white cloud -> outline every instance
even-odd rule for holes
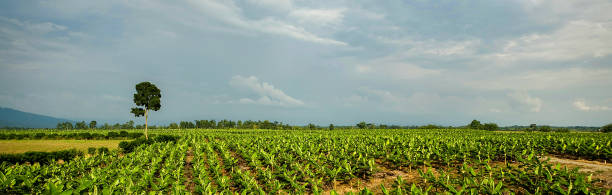
[[[303,28],[286,23],[273,18],[266,18],[261,20],[249,22],[245,27],[267,33],[285,35],[296,39],[323,44],[334,45],[339,45],[344,46],[349,44],[343,42],[331,39],[325,38],[320,37],[314,34],[307,31]]]
[[[330,45],[347,45],[346,43],[328,38],[322,38],[308,31],[301,27],[280,20],[275,18],[269,17],[257,20],[246,19],[242,14],[242,10],[232,2],[224,1],[192,1],[193,5],[202,13],[231,25],[245,29],[259,32],[282,35],[305,41]]]
[[[479,89],[496,90],[546,90],[561,89],[580,86],[587,86],[608,85],[612,84],[612,69],[598,69],[576,68],[568,68],[564,69],[539,70],[533,70],[520,73],[509,74],[502,76],[497,76],[497,72],[494,73],[482,72],[477,75],[496,75],[495,77],[482,79],[469,80],[465,81],[465,85]]]
[[[443,97],[435,93],[417,92],[407,95],[402,94],[398,92],[379,89],[375,89],[367,87],[360,87],[359,92],[363,95],[355,95],[348,97],[353,100],[360,100],[364,103],[360,105],[369,105],[387,111],[392,111],[406,113],[414,112],[425,113],[434,113],[443,110],[447,110],[451,107],[456,106],[464,106],[463,100],[456,98],[458,97],[451,96]]]
[[[15,25],[19,26],[31,32],[44,34],[47,33],[57,31],[63,31],[67,29],[67,28],[68,27],[49,22],[36,23],[28,21],[22,21],[15,19],[3,17],[0,17],[0,21],[11,23]]]
[[[612,22],[595,22],[583,20],[577,20],[569,22],[559,29],[552,33],[548,34],[530,34],[508,41],[503,48],[503,52],[493,54],[493,57],[501,63],[525,60],[558,61],[563,61],[580,59],[585,58],[595,58],[607,56],[612,54],[612,26]]]
[[[297,9],[293,10],[289,13],[289,17],[293,18],[302,23],[319,25],[323,26],[337,24],[341,23],[344,16],[343,11],[344,13],[345,9]]]
[[[358,64],[354,67],[354,71],[360,75],[367,76],[378,76],[389,77],[393,79],[419,79],[425,77],[437,75],[444,71],[441,69],[431,69],[422,67],[418,65],[406,62],[407,61],[405,56],[397,55],[390,55],[384,57],[372,59],[364,63]]]
[[[257,100],[255,100],[248,98],[242,98],[238,101],[241,103],[254,104],[270,105],[287,106],[303,106],[304,102],[287,95],[281,90],[276,88],[272,85],[266,82],[260,82],[258,78],[254,76],[247,77],[243,77],[238,75],[232,77],[230,81],[230,85],[234,87],[241,88],[245,88],[250,91],[254,92],[260,96]]]
[[[433,56],[462,56],[474,54],[477,48],[480,44],[480,40],[476,39],[460,41],[442,41],[433,39],[425,40],[416,40],[412,38],[405,37],[401,38],[392,38],[381,36],[374,36],[373,38],[378,42],[383,44],[401,47],[406,47],[401,51],[394,55],[411,56],[420,56],[424,55]]]
[[[573,106],[578,109],[582,111],[605,111],[612,110],[612,108],[607,106],[587,105],[586,101],[583,99],[578,99],[573,102]]]
[[[531,96],[526,92],[522,91],[518,91],[513,93],[509,93],[508,95],[512,100],[515,105],[518,105],[518,108],[526,108],[531,112],[540,112],[542,107],[542,101],[540,98]]]

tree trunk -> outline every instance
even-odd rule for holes
[[[145,109],[145,137],[148,141],[148,114],[147,116],[148,112],[148,109]]]

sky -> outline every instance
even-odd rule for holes
[[[465,125],[474,119],[503,125],[527,125],[531,124],[600,126],[612,122],[612,11],[612,0],[429,1],[423,0],[363,1],[359,0],[319,1],[287,0],[207,0],[165,1],[161,0],[49,1],[10,1],[0,1],[0,106],[57,117],[105,122],[145,121],[130,114],[136,83],[149,81],[160,87],[162,94],[162,109],[150,114],[149,121],[155,124],[199,119],[267,120],[299,125],[311,123],[350,125],[360,121],[402,125]]]

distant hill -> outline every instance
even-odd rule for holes
[[[66,119],[57,118],[43,115],[25,112],[9,108],[0,107],[0,128],[10,127],[29,128],[55,128],[58,122],[66,122],[64,121],[74,122],[74,121]]]

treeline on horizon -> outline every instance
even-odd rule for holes
[[[284,130],[316,130],[351,129],[467,129],[497,130],[518,131],[540,131],[547,132],[552,131],[563,132],[567,132],[571,130],[580,131],[599,131],[602,127],[569,126],[571,127],[557,127],[545,125],[540,125],[532,124],[528,126],[519,126],[517,125],[504,127],[500,127],[494,123],[487,123],[481,124],[479,120],[474,120],[470,123],[464,126],[444,126],[431,124],[419,126],[415,125],[409,125],[407,126],[367,123],[363,121],[353,125],[341,125],[337,126],[333,124],[326,126],[321,126],[310,123],[310,124],[302,126],[291,125],[276,121],[271,122],[268,120],[248,120],[244,121],[240,120],[236,121],[228,120],[196,120],[194,121],[181,121],[177,123],[173,122],[168,125],[150,125],[148,129],[261,129]],[[54,129],[62,130],[81,129],[99,129],[104,130],[127,129],[144,129],[144,125],[135,123],[131,120],[122,124],[118,123],[112,124],[105,123],[99,126],[95,120],[88,123],[84,121],[72,123],[70,122],[59,122]],[[32,129],[30,128],[18,128],[5,127],[2,129]]]

